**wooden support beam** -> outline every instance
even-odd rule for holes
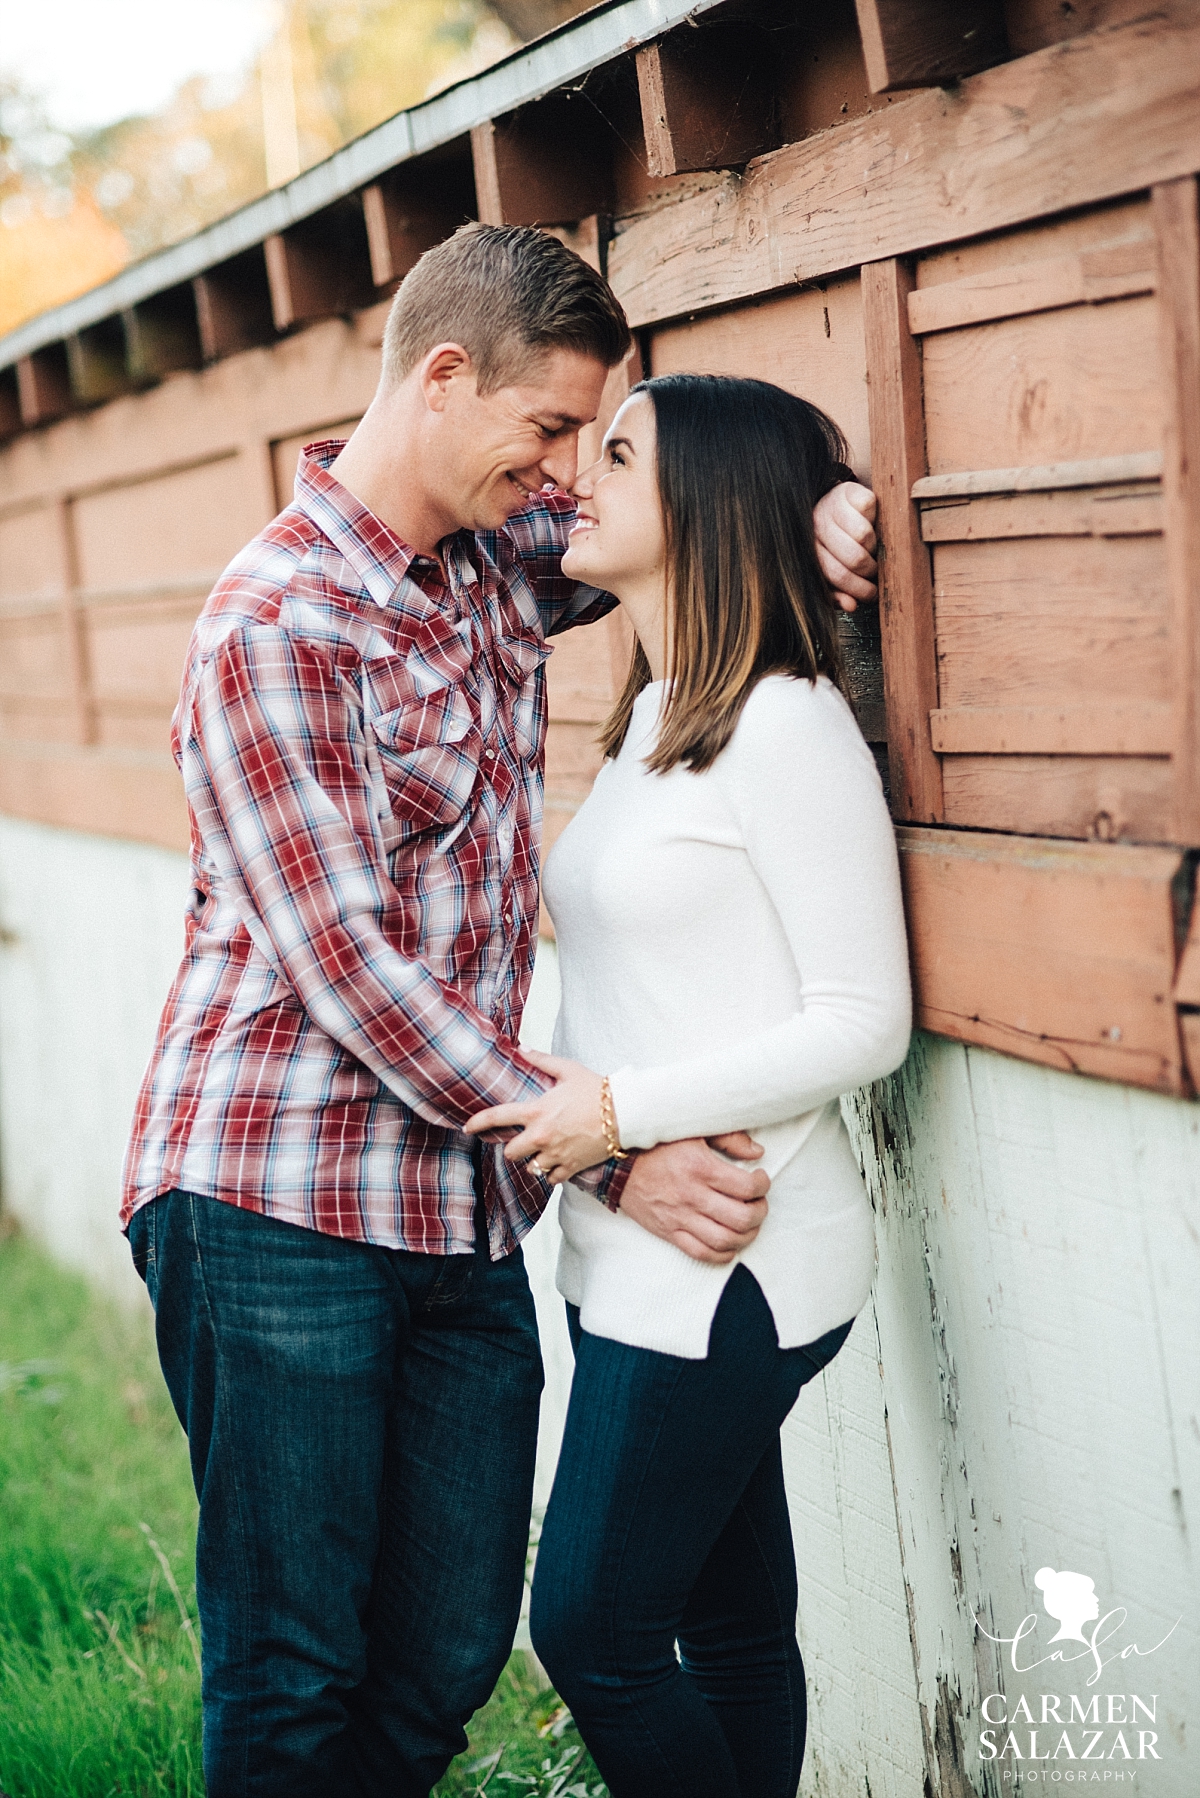
[[[57,503],[64,582],[62,616],[68,676],[74,719],[74,741],[82,747],[96,742],[96,713],[87,638],[86,618],[81,601],[82,580],[73,499],[63,497]]]
[[[125,333],[120,315],[100,321],[67,338],[67,356],[72,390],[77,401],[84,406],[98,405],[131,391],[135,384],[129,370]]]
[[[1177,850],[1077,843],[983,833],[901,828],[898,839],[913,971],[916,1020],[920,1026],[941,1035],[1006,1051],[1027,1060],[1176,1094],[1187,1092],[1172,992],[1175,970],[1174,885],[1184,857]]]
[[[713,28],[681,30],[638,51],[636,63],[648,172],[653,179],[717,168],[742,166],[755,157],[779,146],[779,110],[763,44],[746,28]]]
[[[1173,803],[1175,840],[1200,847],[1200,226],[1196,177],[1187,177],[1153,187],[1152,207],[1158,250],[1159,332],[1164,410],[1164,516],[1174,678]]]
[[[537,104],[472,128],[471,143],[479,219],[491,224],[557,224],[613,211],[612,147],[608,127],[584,94],[560,92]]]
[[[50,422],[67,414],[75,408],[75,399],[72,392],[66,346],[61,342],[48,345],[19,360],[17,366],[18,393],[23,426],[29,428]]]
[[[907,302],[913,283],[908,267],[895,259],[862,267],[862,287],[873,483],[878,494],[880,550],[880,613],[892,810],[898,819],[937,823],[944,816],[941,767],[931,745],[929,718],[938,705],[937,673],[930,553],[922,539],[919,513],[911,497],[913,484],[926,472],[920,353],[908,327]]]
[[[6,439],[18,433],[23,427],[17,371],[15,365],[0,370],[0,439]]]
[[[416,168],[401,166],[364,190],[361,197],[368,242],[372,278],[376,289],[388,289],[400,282],[426,250],[450,236],[462,224],[475,215],[473,177],[470,167],[449,166],[442,169],[422,163]]]
[[[1200,19],[1180,7],[1170,18],[1147,20],[1133,32],[1095,33],[972,76],[950,104],[941,92],[916,93],[873,115],[789,145],[755,162],[746,172],[626,221],[610,252],[609,277],[634,329],[807,282],[888,257],[906,255],[1131,193],[1196,171],[1200,108],[1194,73],[1200,59]]]
[[[327,317],[348,313],[371,304],[377,297],[371,270],[371,257],[361,202],[354,196],[265,240],[264,248],[275,328],[280,332]]]
[[[201,350],[204,361],[209,362],[274,340],[276,333],[265,256],[261,245],[207,271],[192,280]]]
[[[1002,0],[855,0],[870,91],[877,93],[949,83],[1005,60],[1009,54]]]
[[[175,371],[198,368],[203,360],[194,287],[189,283],[166,291],[122,312],[130,377],[139,385],[148,385]]]

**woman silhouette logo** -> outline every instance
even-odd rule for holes
[[[1074,1572],[1043,1567],[1035,1576],[1035,1584],[1042,1591],[1044,1610],[1061,1625],[1051,1641],[1074,1640],[1090,1646],[1082,1631],[1083,1622],[1096,1620],[1100,1613],[1094,1582],[1090,1577]]]

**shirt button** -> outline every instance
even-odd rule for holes
[[[493,750],[489,749],[484,752],[483,760],[490,762],[494,760],[495,754]]]

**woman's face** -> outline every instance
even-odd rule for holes
[[[601,459],[580,473],[572,490],[579,504],[578,519],[571,532],[561,567],[570,578],[591,584],[629,600],[641,599],[641,610],[652,596],[662,603],[665,572],[665,535],[656,472],[655,406],[648,395],[638,393],[624,403],[607,434]]]

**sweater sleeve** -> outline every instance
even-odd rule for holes
[[[733,738],[711,771],[741,834],[750,863],[778,913],[799,974],[801,1009],[773,1026],[701,1056],[653,1067],[622,1069],[610,1080],[621,1141],[628,1147],[648,1148],[659,1142],[789,1121],[895,1069],[906,1055],[911,1025],[909,969],[894,833],[874,762],[843,697],[828,685],[771,676],[752,693]]]

